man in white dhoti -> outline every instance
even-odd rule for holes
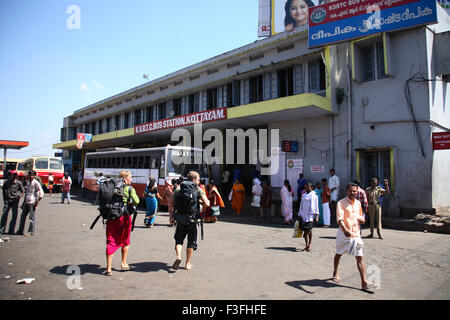
[[[362,249],[364,244],[361,239],[360,232],[360,224],[365,222],[362,211],[361,204],[356,198],[358,190],[358,186],[351,182],[347,187],[347,197],[341,200],[337,204],[336,219],[339,226],[336,238],[336,253],[334,259],[333,281],[337,283],[341,282],[341,279],[338,273],[338,267],[340,259],[343,254],[350,254],[356,257],[357,266],[361,279],[361,290],[368,291],[369,288],[366,276],[365,265],[363,258],[363,251]]]

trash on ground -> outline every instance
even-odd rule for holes
[[[9,276],[5,276],[5,279],[10,279],[12,277]]]
[[[28,284],[32,283],[35,279],[36,278],[27,278],[19,280],[15,283],[17,284],[21,284],[23,283]]]

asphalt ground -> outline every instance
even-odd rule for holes
[[[342,283],[336,284],[331,281],[337,228],[317,228],[313,229],[312,252],[300,251],[304,246],[304,240],[292,238],[293,226],[283,225],[280,217],[274,217],[272,225],[262,218],[253,219],[251,213],[245,209],[243,216],[234,217],[229,209],[223,211],[218,222],[204,225],[204,240],[199,240],[199,249],[193,253],[193,270],[185,270],[185,252],[183,248],[183,260],[177,272],[171,269],[175,257],[174,228],[168,227],[168,212],[160,212],[157,217],[155,227],[151,229],[143,227],[144,211],[140,210],[135,229],[132,233],[128,262],[135,270],[128,272],[120,272],[120,249],[114,256],[112,277],[102,275],[106,265],[105,252],[105,230],[100,220],[92,231],[88,228],[97,214],[96,206],[82,196],[72,195],[72,204],[61,204],[60,194],[55,194],[50,198],[47,193],[37,208],[36,236],[28,237],[17,235],[2,235],[2,239],[9,236],[9,241],[0,243],[0,299],[7,300],[223,300],[400,300],[408,299],[432,300],[446,300],[450,298],[450,235],[384,229],[384,239],[364,239],[364,257],[369,278],[379,286],[370,293],[359,290],[361,285],[354,256],[343,256],[339,267]],[[17,284],[16,281],[25,278],[36,278],[31,284]],[[363,236],[369,233],[365,229]]]

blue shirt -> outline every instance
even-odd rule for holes
[[[307,180],[305,179],[298,179],[297,182],[298,186],[297,191],[298,194],[301,194],[302,190],[304,187],[304,186],[307,182]]]

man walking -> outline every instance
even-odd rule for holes
[[[382,232],[382,228],[381,219],[382,213],[380,201],[380,197],[390,193],[389,181],[385,179],[384,181],[386,189],[381,188],[378,184],[378,178],[371,178],[371,186],[366,189],[366,193],[368,201],[368,211],[370,219],[370,235],[366,238],[373,238],[374,226],[376,222],[377,231],[379,239],[383,239]]]
[[[301,228],[303,231],[304,236],[306,245],[304,250],[310,252],[311,250],[312,232],[314,221],[318,222],[319,216],[319,212],[318,197],[315,191],[314,191],[310,182],[305,183],[305,189],[306,193],[302,197],[300,204],[300,209],[298,214],[302,220]]]
[[[335,175],[335,170],[331,168],[330,172],[330,176],[328,182],[328,186],[330,190],[331,193],[330,198],[330,209],[332,217],[335,218],[336,216],[336,207],[338,199],[339,193],[340,181],[339,177]]]
[[[297,198],[298,208],[300,208],[300,205],[302,197],[302,193],[304,189],[304,187],[308,180],[304,179],[304,175],[301,173],[299,174],[299,178],[297,181]]]
[[[36,172],[33,170],[29,172],[29,180],[26,185],[25,200],[21,216],[19,230],[16,234],[27,236],[34,235],[36,230],[36,226],[35,213],[40,200],[44,197],[44,193],[40,183],[36,179]],[[28,233],[24,234],[25,223],[28,213],[29,215],[30,224],[29,226]]]
[[[8,230],[8,234],[14,234],[15,227],[18,213],[18,206],[20,199],[23,195],[25,191],[23,185],[17,178],[17,173],[9,173],[9,179],[3,184],[3,195],[4,205],[3,212],[0,225],[0,234],[5,233],[9,212],[12,208],[12,216]]]
[[[191,261],[193,253],[197,248],[197,241],[198,225],[196,221],[192,221],[192,215],[199,216],[200,212],[200,201],[205,208],[211,205],[204,191],[199,187],[200,181],[200,177],[198,173],[194,171],[190,171],[187,176],[187,181],[182,182],[179,189],[176,189],[174,193],[174,203],[176,227],[175,236],[174,235],[175,243],[176,259],[173,265],[173,269],[177,270],[181,262],[181,257],[184,239],[188,237],[185,269],[188,270],[192,269]],[[188,195],[187,199],[193,199],[193,202],[187,201],[192,205],[183,205],[186,199],[185,195]],[[187,212],[191,210],[188,207],[192,208],[193,214]]]
[[[357,262],[357,266],[361,279],[361,290],[366,291],[369,289],[366,276],[365,265],[363,258],[363,251],[362,249],[364,244],[361,239],[360,232],[360,223],[364,223],[364,219],[360,202],[356,198],[358,187],[355,183],[350,183],[346,190],[348,196],[337,203],[337,222],[339,226],[336,238],[336,253],[334,259],[333,281],[337,283],[341,283],[341,279],[338,273],[338,266],[342,255],[347,253],[355,256]]]

